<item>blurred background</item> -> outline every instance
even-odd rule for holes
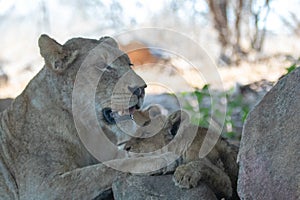
[[[227,132],[241,132],[231,127],[240,127],[249,110],[281,76],[292,70],[299,63],[300,51],[300,18],[297,13],[300,9],[300,0],[162,0],[158,1],[142,0],[123,1],[119,0],[49,0],[0,0],[0,98],[16,97],[22,91],[29,81],[43,67],[43,61],[39,53],[37,41],[40,34],[45,33],[54,38],[62,44],[72,37],[80,37],[99,38],[104,35],[112,35],[134,29],[146,27],[154,27],[165,28],[177,31],[191,38],[203,47],[216,64],[229,100],[229,108]],[[145,79],[159,75],[177,85],[175,93],[180,93],[186,96],[186,92],[191,92],[198,97],[206,96],[205,90],[207,87],[203,81],[193,76],[194,70],[175,56],[151,50],[149,41],[145,38],[136,38],[132,37],[125,41],[119,41],[122,49],[142,48],[142,50],[130,53],[130,57],[134,65],[134,69]],[[150,88],[149,93],[162,93],[167,91]],[[239,122],[232,122],[234,113],[238,114]],[[181,45],[174,37],[174,42],[167,45]],[[177,77],[186,77],[185,84]],[[162,44],[166,36],[161,36]],[[189,109],[194,111],[191,104]],[[194,49],[186,49],[192,52]],[[194,93],[196,89],[198,93]]]

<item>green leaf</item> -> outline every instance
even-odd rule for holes
[[[204,97],[204,93],[203,93],[199,91],[195,91],[194,94],[196,95],[198,103],[199,105],[201,103]]]
[[[295,64],[291,65],[290,67],[286,68],[287,72],[287,74],[288,74],[297,68],[297,65]]]
[[[204,92],[206,90],[207,92],[209,88],[209,84],[205,84],[202,89]]]
[[[226,132],[225,135],[225,137],[230,138],[234,138],[236,134],[235,132]]]

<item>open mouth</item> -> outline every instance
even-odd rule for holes
[[[137,104],[133,106],[128,108],[129,109],[125,109],[122,111],[112,111],[112,109],[110,108],[106,108],[102,109],[102,113],[104,118],[108,124],[116,124],[116,122],[118,122],[128,120],[133,120],[133,115],[134,111],[139,109],[141,107]]]

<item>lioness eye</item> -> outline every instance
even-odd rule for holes
[[[129,66],[134,66],[134,64],[130,63],[129,62]]]
[[[107,65],[106,69],[110,71],[114,69],[109,65]]]

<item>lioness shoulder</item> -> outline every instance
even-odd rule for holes
[[[103,37],[99,39],[75,38],[70,39],[63,45],[46,35],[41,35],[38,42],[41,56],[44,58],[45,64],[38,74],[30,81],[26,88],[12,103],[7,109],[0,113],[0,199],[93,199],[110,189],[113,181],[120,172],[114,169],[107,167],[99,162],[101,156],[104,151],[100,151],[100,157],[96,148],[106,149],[108,143],[98,137],[100,130],[103,130],[105,139],[109,138],[115,145],[126,140],[127,134],[118,126],[118,122],[122,123],[126,122],[127,130],[135,131],[136,124],[130,115],[143,104],[145,82],[132,70],[130,61],[127,55],[119,49],[116,40],[110,37]],[[107,156],[114,156],[114,152],[105,151],[112,154]]]

